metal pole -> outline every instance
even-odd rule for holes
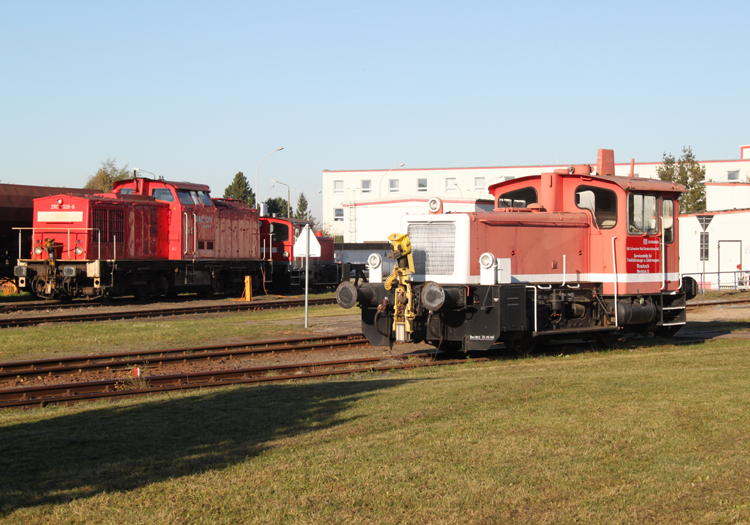
[[[306,224],[305,227],[306,235],[307,247],[305,255],[305,328],[308,328],[308,273],[309,263],[310,241],[310,230],[309,225]]]
[[[276,152],[284,149],[282,146],[269,153],[264,157],[261,160],[258,164],[256,168],[255,177],[255,186],[254,191],[256,195],[256,209],[260,208],[259,207],[258,199],[259,195],[258,182],[258,171],[261,164],[267,157]]]

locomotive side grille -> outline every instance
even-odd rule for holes
[[[435,223],[413,223],[408,225],[408,232],[411,245],[415,268],[415,273],[423,275],[452,275],[454,271],[456,223],[437,222]]]

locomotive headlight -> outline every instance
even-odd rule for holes
[[[34,253],[38,255],[40,255],[43,251],[42,247],[40,246],[36,246],[34,249]]]
[[[440,284],[433,282],[427,282],[422,289],[421,296],[422,304],[429,310],[433,312],[437,311],[444,305],[446,297],[444,289]]]
[[[59,205],[63,204],[63,200],[64,199],[60,198],[57,200],[57,204]]]
[[[289,253],[288,251],[284,251],[283,253],[283,257],[285,258],[289,258]]]
[[[378,253],[373,253],[368,256],[367,262],[368,268],[368,281],[371,283],[381,283],[383,279],[383,269],[382,258]]]
[[[485,285],[493,285],[497,284],[497,272],[496,268],[497,264],[497,260],[493,254],[489,252],[485,252],[479,257],[480,271],[480,284]]]
[[[372,253],[368,258],[368,262],[367,260],[368,265],[371,269],[375,269],[380,267],[382,263],[382,258],[379,254],[375,253]]]
[[[489,269],[495,266],[496,260],[495,256],[489,252],[485,252],[480,256],[479,260],[480,266],[484,269]]]
[[[75,253],[76,255],[80,255],[84,252],[83,251],[82,247],[79,246],[75,248]]]

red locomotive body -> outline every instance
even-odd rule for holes
[[[295,286],[304,285],[304,258],[297,256],[294,252],[294,245],[301,232],[308,221],[295,219],[272,217],[262,217],[261,222],[261,249],[264,259],[272,262],[273,275],[270,280],[284,285]],[[321,247],[321,256],[309,258],[310,269],[308,279],[318,286],[334,286],[341,282],[341,269],[334,257],[334,239],[330,237],[324,237],[317,233],[316,238]]]
[[[258,211],[235,200],[211,199],[207,185],[136,178],[115,183],[112,193],[91,196],[75,195],[56,195],[35,200],[31,259],[20,259],[14,270],[20,288],[29,287],[37,295],[48,298],[97,297],[132,294],[145,297],[193,291],[203,293],[243,287],[245,276],[251,276],[256,292],[266,283],[279,291],[300,283],[299,274],[305,270],[293,254],[294,239],[305,222],[279,218],[260,218]],[[324,247],[323,256],[311,262],[310,281],[314,286],[330,286],[339,283],[340,269],[333,259],[333,239],[318,238]]]
[[[513,348],[528,348],[540,340],[570,336],[618,337],[623,332],[653,332],[671,336],[685,324],[685,296],[695,293],[695,281],[683,283],[679,272],[677,224],[678,198],[685,187],[666,181],[614,176],[614,153],[610,150],[600,150],[597,166],[581,165],[560,171],[506,181],[489,186],[496,203],[494,212],[442,214],[441,203],[433,199],[431,214],[404,216],[401,233],[390,236],[399,265],[385,283],[371,282],[357,288],[344,282],[336,292],[340,305],[350,307],[359,302],[362,309],[363,331],[373,345],[387,345],[397,341],[427,341],[442,348],[487,349],[499,342]],[[378,267],[377,257],[371,259],[371,272]]]

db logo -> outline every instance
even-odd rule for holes
[[[643,245],[647,245],[648,244],[648,240],[649,239],[645,238],[643,240]]]

